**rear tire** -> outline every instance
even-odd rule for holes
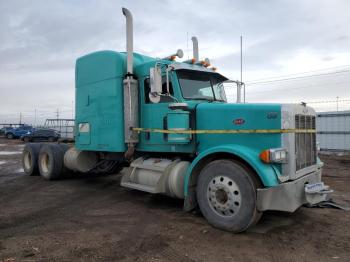
[[[239,162],[226,159],[228,160],[215,160],[204,167],[199,176],[198,182],[196,190],[197,198],[200,209],[203,215],[212,226],[224,230],[236,233],[244,231],[254,224],[257,223],[261,216],[256,207],[256,192],[257,186],[252,173]]]
[[[56,144],[44,144],[41,149],[40,151],[38,164],[39,166],[40,175],[45,179],[48,180],[54,180],[59,178],[65,171],[65,169],[63,161],[64,152],[65,152],[60,145]]]
[[[23,139],[24,143],[29,143],[30,142],[30,138],[28,137],[24,137]]]
[[[50,142],[55,142],[56,140],[56,138],[54,137],[49,137],[48,140]]]
[[[23,150],[22,157],[22,165],[24,172],[28,175],[32,176],[39,175],[38,160],[40,149],[42,145],[40,144],[32,143],[30,144],[26,144]]]

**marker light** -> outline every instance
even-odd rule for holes
[[[259,156],[262,161],[266,163],[286,163],[287,161],[287,152],[285,149],[281,148],[277,148],[275,149],[268,149],[261,152]]]
[[[199,62],[201,63],[200,64],[205,67],[209,67],[210,65],[209,61],[208,63],[209,59],[208,61],[204,60],[203,60]]]

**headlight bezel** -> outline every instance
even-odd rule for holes
[[[259,154],[261,160],[266,163],[278,163],[282,164],[287,163],[288,157],[288,151],[284,148],[273,148],[271,149],[267,149],[261,152],[260,155]]]

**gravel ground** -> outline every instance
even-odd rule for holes
[[[203,217],[197,213],[186,213],[182,211],[182,201],[158,195],[153,195],[120,187],[120,175],[100,177],[86,177],[73,178],[51,182],[45,181],[38,177],[29,177],[24,175],[20,160],[23,146],[19,141],[0,139],[0,261],[225,261],[350,261],[350,213],[340,210],[302,207],[292,214],[281,212],[266,212],[259,224],[247,232],[239,234],[232,234],[215,229],[208,225]],[[322,155],[321,159],[325,162],[324,181],[334,189],[333,200],[350,207],[350,156],[342,156]]]

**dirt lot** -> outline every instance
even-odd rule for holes
[[[84,177],[67,179],[53,182],[44,181],[39,177],[29,177],[24,175],[20,162],[20,155],[23,145],[19,142],[0,139],[0,261],[169,261],[350,261],[350,212],[332,209],[308,208],[303,207],[293,214],[278,212],[266,212],[260,223],[248,232],[240,234],[233,234],[217,230],[209,226],[200,214],[183,212],[181,201],[162,196],[156,196],[119,187],[120,175],[101,177]],[[350,157],[322,156],[325,163],[324,181],[336,190],[332,197],[335,201],[350,206]]]

